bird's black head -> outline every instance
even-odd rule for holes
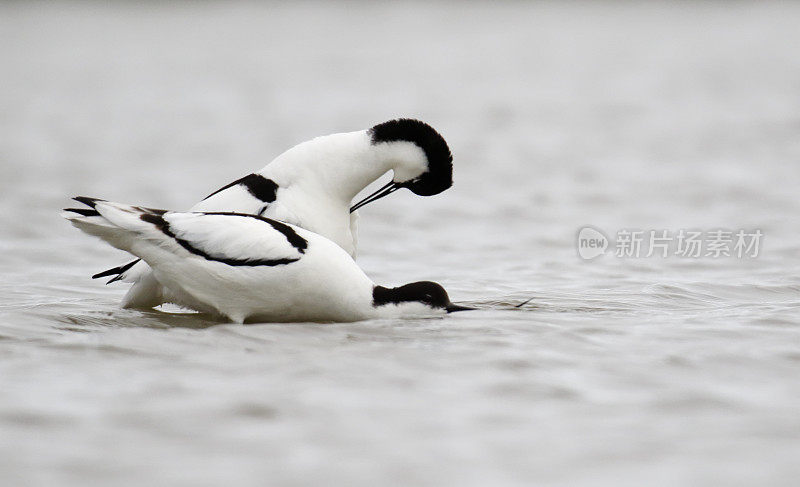
[[[401,188],[407,188],[414,193],[421,196],[429,196],[439,194],[452,186],[452,155],[447,144],[441,135],[429,125],[418,120],[401,118],[385,122],[374,126],[368,132],[372,145],[387,144],[397,142],[409,142],[421,149],[424,155],[424,161],[408,160],[398,161],[398,165],[394,168],[394,180],[353,206],[351,212],[367,204],[383,197]]]
[[[427,169],[410,180],[400,183],[419,196],[428,196],[440,193],[452,186],[452,155],[446,141],[437,131],[427,124],[419,120],[402,118],[385,122],[372,127],[369,132],[373,144],[401,141],[411,142],[423,150],[427,160]]]
[[[431,308],[444,310],[450,312],[466,310],[470,310],[471,308],[456,305],[451,302],[445,289],[437,283],[428,281],[420,281],[393,288],[386,288],[382,286],[375,286],[373,293],[373,306],[380,306],[390,304],[396,304],[416,302],[421,303]]]

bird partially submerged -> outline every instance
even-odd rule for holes
[[[247,175],[223,186],[192,207],[189,211],[212,212],[231,212],[256,215],[291,224],[314,232],[334,242],[355,259],[357,252],[357,210],[404,187],[421,196],[431,196],[442,192],[452,186],[452,155],[443,137],[429,125],[418,120],[400,118],[376,125],[367,130],[323,136],[298,144],[277,157],[258,172]],[[109,282],[122,281],[134,283],[123,300],[123,307],[152,307],[163,303],[170,291],[160,288],[145,262],[134,261],[96,274],[93,278],[112,277]],[[393,178],[388,184],[355,204],[351,202],[361,191],[388,171],[393,171]]]
[[[452,303],[447,293],[439,284],[425,281],[392,288],[375,285],[361,270],[343,249],[328,239],[305,229],[258,215],[229,212],[172,212],[114,203],[93,198],[77,197],[88,208],[68,208],[63,215],[76,227],[140,258],[151,267],[151,278],[169,292],[169,301],[188,308],[224,317],[239,323],[254,320],[280,322],[288,321],[343,322],[385,317],[432,316],[469,309]]]

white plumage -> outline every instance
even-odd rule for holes
[[[440,193],[452,185],[452,157],[444,139],[428,125],[415,120],[401,119],[377,125],[368,130],[324,136],[299,144],[280,155],[258,172],[244,177],[220,189],[192,207],[193,212],[231,212],[259,215],[301,227],[333,241],[355,259],[357,251],[357,212],[351,210],[352,199],[368,185],[390,170],[394,173],[392,182],[357,205],[361,206],[403,187],[424,196]],[[110,282],[119,280],[134,283],[123,299],[123,307],[153,307],[176,299],[152,274],[146,262],[140,261],[99,273],[93,277],[114,276]]]
[[[142,259],[152,268],[149,278],[168,291],[171,301],[188,308],[225,317],[240,323],[246,320],[285,321],[353,321],[386,316],[428,316],[463,309],[450,303],[447,293],[438,284],[425,282],[389,289],[377,286],[365,275],[343,249],[328,239],[304,229],[263,217],[234,213],[182,213],[148,209],[88,198],[78,197],[90,208],[66,210],[64,214],[76,227]]]

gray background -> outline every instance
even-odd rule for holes
[[[409,3],[382,6],[369,3],[18,3],[0,3],[0,478],[5,485],[444,485],[792,485],[800,475],[800,380],[798,182],[800,147],[800,5],[793,3]],[[88,275],[125,261],[126,256],[77,232],[57,215],[76,193],[157,207],[185,209],[218,187],[260,167],[290,146],[318,135],[362,129],[400,115],[424,119],[446,136],[455,156],[455,186],[444,194],[423,199],[403,191],[362,210],[360,264],[376,282],[392,285],[426,278],[444,283],[453,298],[482,308],[436,320],[388,320],[337,325],[221,325],[187,314],[119,310],[125,286],[103,286]],[[758,259],[621,259],[609,254],[587,263],[576,256],[574,235],[586,223],[613,235],[620,229],[760,229],[765,235]]]

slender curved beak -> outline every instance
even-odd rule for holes
[[[445,310],[449,313],[461,311],[471,310],[475,310],[477,308],[474,308],[463,306],[458,305],[451,303],[445,307]]]
[[[350,213],[351,213],[364,206],[369,203],[373,202],[390,194],[394,192],[403,187],[401,183],[396,183],[393,181],[391,181],[373,193],[360,201],[354,205],[350,209]]]

